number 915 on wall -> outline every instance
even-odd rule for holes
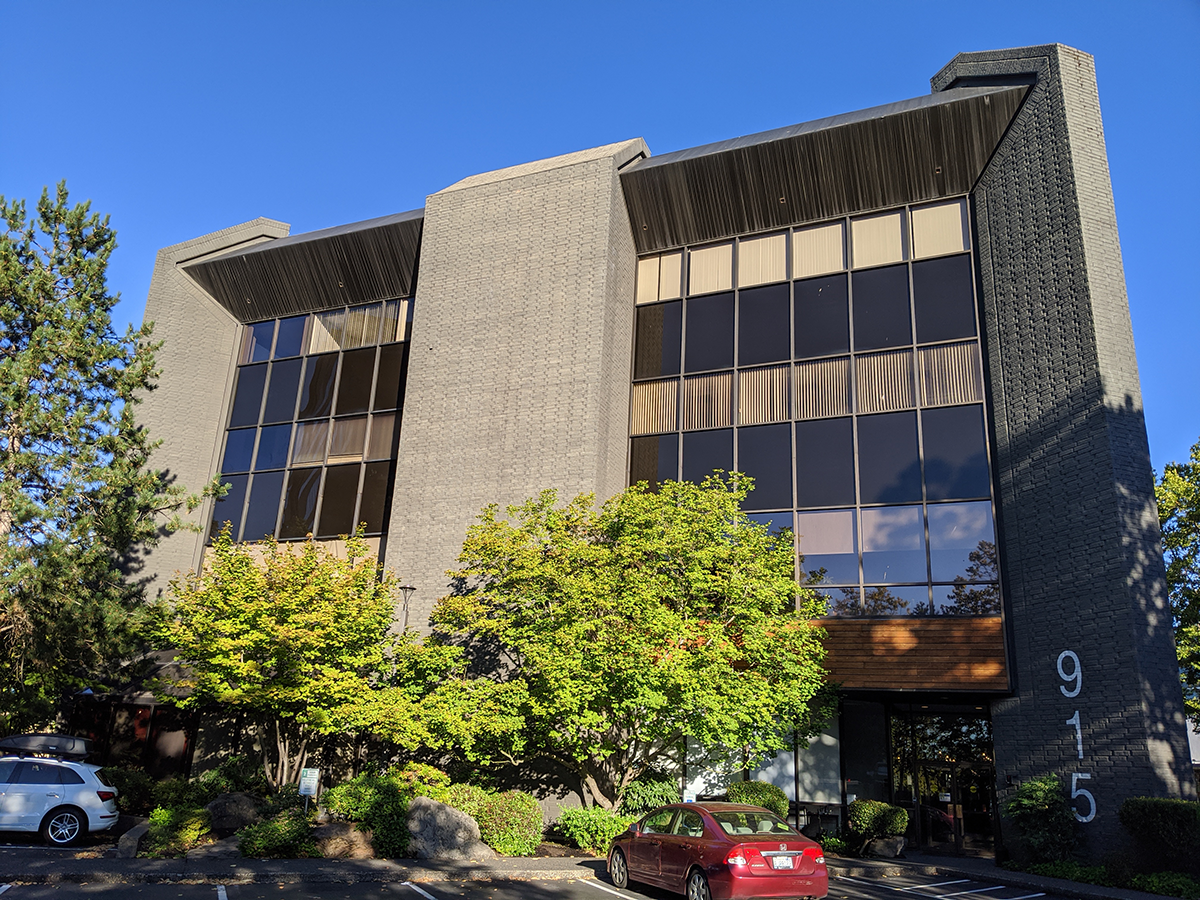
[[[1078,654],[1071,650],[1064,650],[1059,655],[1057,661],[1057,673],[1064,684],[1059,685],[1059,689],[1065,698],[1072,699],[1079,697],[1082,690],[1082,667]],[[1089,823],[1095,818],[1097,811],[1096,801],[1092,793],[1080,784],[1091,779],[1091,773],[1073,772],[1071,776],[1071,799],[1075,802],[1074,809],[1076,819],[1082,823]],[[1079,760],[1084,759],[1083,731],[1080,711],[1076,709],[1071,717],[1065,720],[1064,725],[1073,726],[1075,733],[1076,753]],[[1086,802],[1086,815],[1080,808]]]

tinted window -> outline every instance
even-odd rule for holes
[[[836,585],[857,584],[859,579],[857,528],[855,510],[849,509],[802,513],[796,513],[796,525],[803,570],[810,581],[820,577],[819,583]]]
[[[302,351],[305,326],[308,316],[297,316],[280,320],[274,354],[275,358],[298,356]]]
[[[252,458],[255,438],[257,429],[252,428],[228,432],[225,450],[220,471],[224,473],[249,471]]]
[[[257,541],[275,533],[276,523],[285,472],[277,471],[256,475],[253,482],[243,532],[243,541]]]
[[[280,538],[301,538],[314,531],[317,502],[321,471],[319,468],[293,470],[290,474],[284,500],[283,514],[279,532]]]
[[[691,432],[683,434],[683,480],[699,483],[715,469],[730,470],[733,465],[733,430]]]
[[[921,506],[870,508],[861,510],[862,536],[862,562],[864,583],[884,584],[927,580],[924,528]]]
[[[631,439],[630,462],[630,483],[635,484],[642,481],[648,482],[651,490],[656,490],[662,481],[678,479],[678,434],[668,434],[659,436],[637,437]]]
[[[928,588],[924,586],[887,586],[867,587],[864,592],[864,603],[860,614],[868,616],[899,616],[928,614],[930,609]]]
[[[407,344],[396,344],[384,347],[380,351],[379,365],[374,400],[374,409],[393,409],[401,405],[400,400],[403,388],[403,375],[406,369],[407,355]]]
[[[808,421],[796,423],[796,456],[797,502],[799,508],[848,505],[855,502],[853,428],[851,418],[839,418]]]
[[[742,290],[739,295],[738,362],[740,366],[785,360],[790,357],[789,334],[789,286],[785,284]]]
[[[334,537],[352,532],[355,526],[354,515],[358,491],[359,472],[360,466],[356,465],[333,466],[326,470],[326,478],[318,532],[318,537]]]
[[[846,275],[841,274],[795,282],[795,344],[797,358],[814,357],[849,352],[849,319]]]
[[[76,772],[70,769],[64,767],[60,769],[60,775],[61,783],[65,785],[75,785],[84,783],[83,778]]]
[[[258,424],[263,390],[266,378],[266,365],[258,365],[239,368],[234,401],[230,419],[230,427]]]
[[[718,294],[688,300],[686,331],[685,371],[692,372],[733,367],[734,302],[732,294]]]
[[[858,272],[853,274],[853,302],[854,344],[857,351],[912,344],[908,281],[908,266],[900,265]]]
[[[317,418],[329,415],[332,404],[333,389],[337,363],[336,353],[308,358],[305,363],[305,369],[302,383],[299,418]]]
[[[858,417],[858,430],[860,503],[891,503],[921,501],[921,473],[917,445],[916,413],[906,412]]]
[[[680,369],[682,303],[677,301],[653,306],[641,307],[637,309],[634,368],[634,377],[638,379],[678,374]]]
[[[390,493],[388,489],[390,462],[375,462],[366,465],[358,520],[365,523],[367,533],[378,533],[384,530],[386,506]]]
[[[675,813],[675,809],[664,809],[647,817],[644,821],[642,827],[642,832],[650,834],[661,833],[669,833],[671,820]]]
[[[248,327],[245,339],[245,351],[242,362],[259,362],[268,359],[270,351],[275,325],[274,320],[255,324]]]
[[[792,508],[792,487],[791,480],[792,466],[790,425],[778,424],[738,429],[738,469],[754,478],[756,484],[743,503],[745,509],[754,510]]]
[[[698,813],[691,811],[682,811],[674,826],[673,834],[691,837],[702,837],[704,830],[703,820]]]
[[[283,468],[286,464],[292,428],[291,424],[270,426],[261,429],[254,469],[258,471],[277,468]]]
[[[292,359],[281,362],[272,363],[271,374],[263,416],[263,423],[290,422],[294,417],[297,389],[299,381],[302,361],[298,359]]]
[[[343,357],[341,377],[339,381],[336,411],[339,415],[347,413],[362,412],[366,411],[370,401],[375,363],[375,350],[373,347],[345,353]]]
[[[980,498],[990,496],[990,480],[987,461],[982,405],[923,410],[922,423],[927,497],[932,500]]]
[[[47,763],[24,762],[18,765],[14,782],[21,784],[48,785],[52,784],[56,785],[60,783],[59,767]]]
[[[10,778],[15,770],[16,762],[11,760],[7,761],[0,761],[0,784],[4,784],[8,783]]]
[[[913,263],[913,298],[918,342],[940,341],[975,336],[975,314],[970,259],[969,255],[960,255]]]
[[[230,485],[226,495],[215,503],[209,535],[216,536],[227,521],[231,523],[231,537],[236,541],[239,537],[248,480],[248,475],[235,475],[221,478],[221,483]]]
[[[929,505],[928,515],[930,554],[933,580],[947,582],[959,579],[966,581],[989,581],[997,578],[994,556],[994,533],[990,502],[975,502]]]

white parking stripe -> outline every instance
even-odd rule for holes
[[[410,888],[428,900],[438,900],[435,896],[417,885],[407,881],[402,883],[402,885]]]
[[[12,885],[7,883],[5,884],[0,884],[0,894],[2,894],[8,890]]]
[[[1044,892],[1041,893],[1036,893],[1024,895],[1014,898],[1006,898],[1006,900],[1036,900],[1034,899],[1046,896]]]
[[[967,891],[963,891],[938,895],[930,895],[939,898],[945,898],[971,894],[982,893],[993,890],[1003,889],[1007,886],[1001,885],[996,885]]]
[[[625,898],[629,896],[606,886],[590,880],[584,880],[580,883],[586,884],[614,895],[615,896]]]
[[[226,889],[224,885],[217,885],[216,890],[218,900],[228,900],[227,893]]]
[[[964,883],[968,883],[971,879],[961,879],[951,881],[927,884],[914,885],[906,888],[902,888],[902,890],[915,890],[919,888],[930,888]]]

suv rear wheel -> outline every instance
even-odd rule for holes
[[[43,841],[53,846],[69,846],[77,843],[87,829],[87,822],[86,815],[80,810],[74,807],[60,807],[50,812],[43,820],[40,830]]]

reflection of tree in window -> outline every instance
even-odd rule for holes
[[[1000,596],[998,584],[994,582],[997,578],[998,564],[995,542],[980,541],[976,550],[970,551],[966,577],[960,575],[954,579],[954,586],[946,598],[951,602],[941,604],[939,612],[944,615],[1000,615]],[[973,582],[992,582],[979,584]]]

